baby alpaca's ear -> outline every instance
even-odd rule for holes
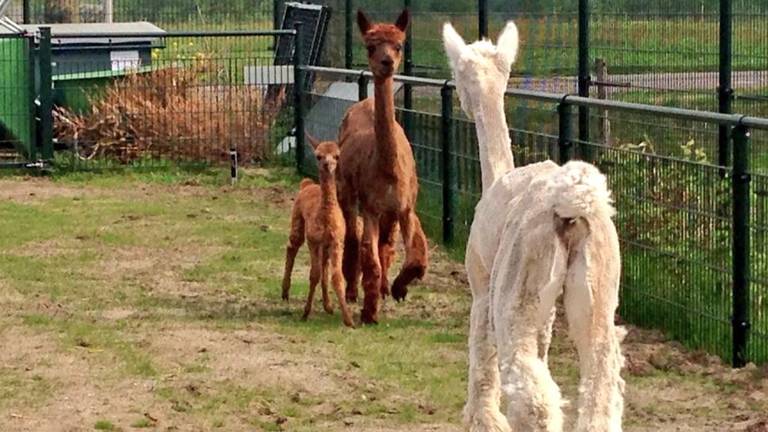
[[[320,141],[315,138],[308,133],[306,133],[306,137],[312,148],[316,150],[319,145],[320,145]]]
[[[509,21],[499,37],[497,44],[497,52],[500,57],[505,63],[510,65],[514,63],[518,52],[519,44],[519,35],[518,30],[514,22]]]
[[[462,37],[457,33],[453,26],[449,23],[445,23],[443,29],[443,39],[445,50],[451,66],[454,70],[461,56],[462,52],[466,47],[466,44]]]

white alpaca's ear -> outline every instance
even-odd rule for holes
[[[445,50],[451,65],[454,69],[460,58],[462,53],[465,48],[466,44],[462,37],[457,33],[453,26],[449,23],[445,23],[443,29],[443,39]]]
[[[510,64],[514,63],[518,52],[519,44],[519,32],[514,22],[509,21],[499,37],[497,44],[497,50],[498,54],[506,64]]]

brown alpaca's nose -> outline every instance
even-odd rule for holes
[[[394,63],[394,61],[390,58],[386,58],[381,61],[381,64],[386,67],[393,67]]]

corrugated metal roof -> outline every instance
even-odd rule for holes
[[[133,37],[130,35],[143,34],[141,35],[152,34],[161,37],[165,35],[165,31],[151,23],[147,22],[134,22],[130,23],[82,23],[60,24],[46,24],[22,25],[21,27],[30,32],[37,32],[40,27],[46,26],[50,27],[54,44],[99,44],[118,43],[124,43],[147,42],[152,41],[156,37]],[[57,36],[64,36],[67,35],[83,35],[83,37],[60,39],[56,39]],[[88,37],[89,34],[108,35],[114,35],[114,38],[98,37]]]

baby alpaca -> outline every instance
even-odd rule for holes
[[[466,265],[473,297],[470,319],[468,400],[465,409],[465,419],[471,432],[562,432],[564,424],[561,394],[549,371],[547,360],[557,299],[563,294],[570,335],[578,350],[581,377],[576,432],[621,432],[624,382],[620,375],[623,359],[620,349],[623,330],[614,326],[614,313],[618,304],[620,258],[618,237],[612,220],[613,210],[605,178],[593,165],[573,161],[561,167],[551,161],[515,168],[504,108],[504,98],[511,67],[518,51],[518,31],[513,23],[509,23],[495,46],[485,39],[468,46],[448,23],[444,29],[444,41],[463,110],[476,121],[482,176],[482,197],[476,209],[466,253]],[[503,391],[509,401],[506,417],[500,412],[500,398]]]
[[[337,197],[337,190],[335,178],[340,151],[336,142],[320,142],[308,136],[309,141],[314,149],[318,164],[320,181],[319,185],[307,179],[303,180],[292,211],[291,230],[286,252],[285,270],[282,287],[282,299],[288,301],[291,282],[291,275],[297,253],[306,238],[310,250],[311,262],[309,293],[303,316],[305,321],[311,312],[316,286],[321,281],[324,310],[331,315],[333,310],[328,293],[327,284],[328,272],[330,268],[332,284],[338,299],[344,324],[350,327],[354,325],[346,303],[342,269],[343,245],[345,234],[345,224]]]

